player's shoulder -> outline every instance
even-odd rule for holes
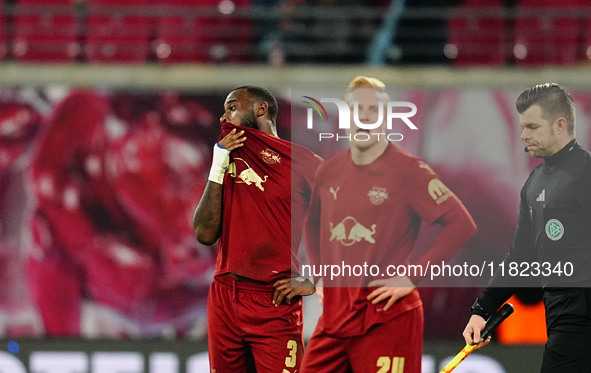
[[[323,161],[320,167],[323,168],[332,168],[336,165],[341,165],[350,160],[350,150],[351,149],[347,148],[336,152],[336,153],[326,157]]]
[[[582,147],[578,147],[576,150],[576,155],[580,160],[581,161],[583,166],[587,167],[591,167],[591,151]]]
[[[562,166],[567,172],[575,177],[579,177],[583,176],[587,177],[591,172],[591,152],[578,144],[575,144],[569,151],[570,155],[564,160],[566,161],[562,163]]]
[[[583,177],[581,178],[587,179],[591,178],[591,152],[587,149],[581,147],[577,149],[577,154],[576,154],[578,161],[580,169],[577,173],[578,173]]]
[[[322,158],[311,150],[304,146],[293,142],[289,142],[291,149],[292,157],[296,158],[299,157],[304,160],[309,161],[316,163],[322,162]],[[286,141],[288,140],[283,140]]]
[[[326,178],[330,178],[334,175],[340,174],[346,171],[348,166],[351,162],[350,150],[348,148],[339,151],[336,153],[326,157],[323,160],[318,166],[316,170],[316,180],[318,181]]]
[[[292,177],[296,177],[298,179],[307,181],[307,183],[311,183],[318,168],[318,167],[322,162],[322,158],[307,148],[301,145],[292,142],[290,151],[290,168]]]
[[[400,146],[390,143],[386,153],[384,154],[387,162],[404,170],[409,171],[415,171],[426,170],[432,173],[435,173],[433,171],[426,161],[421,157],[412,153],[406,149]]]

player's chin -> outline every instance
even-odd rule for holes
[[[375,138],[371,137],[366,137],[356,136],[351,139],[351,144],[356,147],[360,149],[367,149],[372,147],[377,141]]]
[[[545,150],[536,148],[534,150],[530,150],[529,154],[533,157],[536,158],[541,158],[546,157],[549,155]]]

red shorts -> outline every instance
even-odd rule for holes
[[[208,300],[208,336],[210,368],[212,373],[234,373],[238,372],[257,373],[292,373],[299,372],[304,349],[302,329],[302,301],[293,302],[289,305],[283,304],[277,307],[272,304],[273,286],[264,285],[238,280],[228,276],[216,276],[210,289]]]
[[[417,307],[396,317],[392,320],[385,323],[374,325],[365,335],[346,338],[337,338],[326,334],[323,327],[323,316],[319,319],[316,329],[307,346],[301,373],[387,373],[421,373],[421,367],[423,336],[423,307]]]

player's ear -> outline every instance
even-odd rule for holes
[[[266,115],[268,112],[268,103],[265,101],[261,101],[263,102],[258,103],[255,108],[255,116],[258,117]]]
[[[554,123],[556,129],[559,133],[566,132],[567,130],[568,125],[566,119],[562,117],[556,119]]]

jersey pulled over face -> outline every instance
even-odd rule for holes
[[[299,245],[303,222],[303,216],[309,200],[313,176],[320,159],[307,149],[258,130],[245,127],[247,139],[242,147],[232,151],[230,164],[226,172],[223,187],[223,221],[222,234],[217,256],[216,275],[228,273],[232,273],[259,281],[270,282],[298,273],[299,264],[295,252]],[[223,123],[222,128],[222,137],[237,127],[230,123]]]

